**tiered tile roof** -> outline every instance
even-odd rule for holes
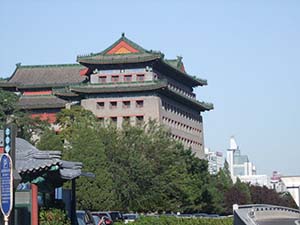
[[[67,161],[61,160],[61,151],[41,151],[36,148],[24,139],[18,138],[16,140],[16,171],[20,174],[22,178],[22,182],[32,181],[37,178],[41,175],[51,171],[58,171],[60,176],[57,185],[61,185],[61,182],[73,179],[81,175],[82,163],[78,162]],[[0,130],[0,140],[3,140],[3,130]],[[3,142],[0,142],[0,146],[3,146]]]
[[[207,85],[207,80],[199,79],[186,73],[182,60],[182,57],[178,57],[178,58],[174,60],[170,60],[164,59],[164,54],[158,51],[147,50],[127,38],[122,33],[122,37],[105,50],[99,53],[92,53],[88,55],[82,55],[77,57],[77,62],[88,67],[92,65],[97,66],[104,66],[106,67],[119,64],[127,64],[150,63],[154,68],[158,68],[163,67],[171,72],[169,75],[181,81],[188,82],[193,86],[200,86]],[[118,51],[122,46],[127,47],[127,51],[118,52]]]
[[[21,96],[19,100],[18,105],[21,109],[38,109],[57,108],[65,108],[67,101],[64,100],[57,97],[53,95],[40,95],[36,96]]]
[[[85,67],[79,64],[62,64],[58,65],[46,65],[26,66],[18,65],[14,73],[7,82],[10,85],[15,85],[18,89],[26,88],[30,88],[64,86],[72,84],[77,84],[83,82],[85,79],[85,77],[80,76],[80,70],[84,69]]]

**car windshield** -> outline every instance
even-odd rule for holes
[[[136,215],[132,214],[128,215],[126,215],[127,219],[132,219],[134,220],[138,217]]]
[[[121,216],[119,212],[111,212],[109,213],[113,221],[117,221],[115,220],[121,219]]]
[[[92,215],[94,219],[96,225],[97,224],[98,224],[100,220],[99,216],[95,215]]]

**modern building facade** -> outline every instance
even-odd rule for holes
[[[270,182],[268,176],[266,175],[257,175],[255,166],[254,166],[252,162],[250,162],[247,155],[242,155],[238,145],[237,144],[233,136],[230,139],[230,147],[227,151],[227,157],[226,159],[228,163],[229,169],[233,182],[235,182],[238,177],[242,182],[249,183],[253,185],[262,186],[270,186]]]
[[[214,174],[214,175],[218,173],[223,167],[224,161],[223,154],[222,152],[218,152],[212,151],[208,148],[205,148],[205,157],[208,162],[208,170],[210,174]]]
[[[30,112],[32,116],[37,116],[43,119],[47,119],[53,123],[56,119],[55,115],[62,109],[77,104],[93,112],[102,123],[114,122],[119,128],[125,122],[135,125],[145,122],[151,119],[167,126],[170,130],[173,138],[183,143],[186,148],[190,147],[197,157],[204,158],[203,121],[201,112],[212,110],[214,105],[198,101],[194,92],[195,87],[207,85],[207,81],[188,74],[185,70],[182,57],[172,60],[167,60],[161,52],[147,50],[128,39],[123,33],[121,38],[102,52],[77,57],[77,64],[25,66],[18,64],[15,71],[8,81],[0,85],[7,90],[20,92],[21,96],[19,104],[22,109]]]
[[[247,175],[245,176],[251,175],[255,175],[256,173],[255,167],[252,164],[249,160],[247,155],[242,155],[240,150],[233,136],[230,139],[230,147],[227,151],[227,160],[229,167],[230,172],[233,179],[238,176],[242,176]]]

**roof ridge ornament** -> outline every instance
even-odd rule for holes
[[[122,38],[125,37],[125,32],[122,32],[121,36],[122,34]]]

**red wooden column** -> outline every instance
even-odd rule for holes
[[[31,184],[31,206],[32,204],[31,209],[31,225],[38,225],[38,186],[35,184]]]

